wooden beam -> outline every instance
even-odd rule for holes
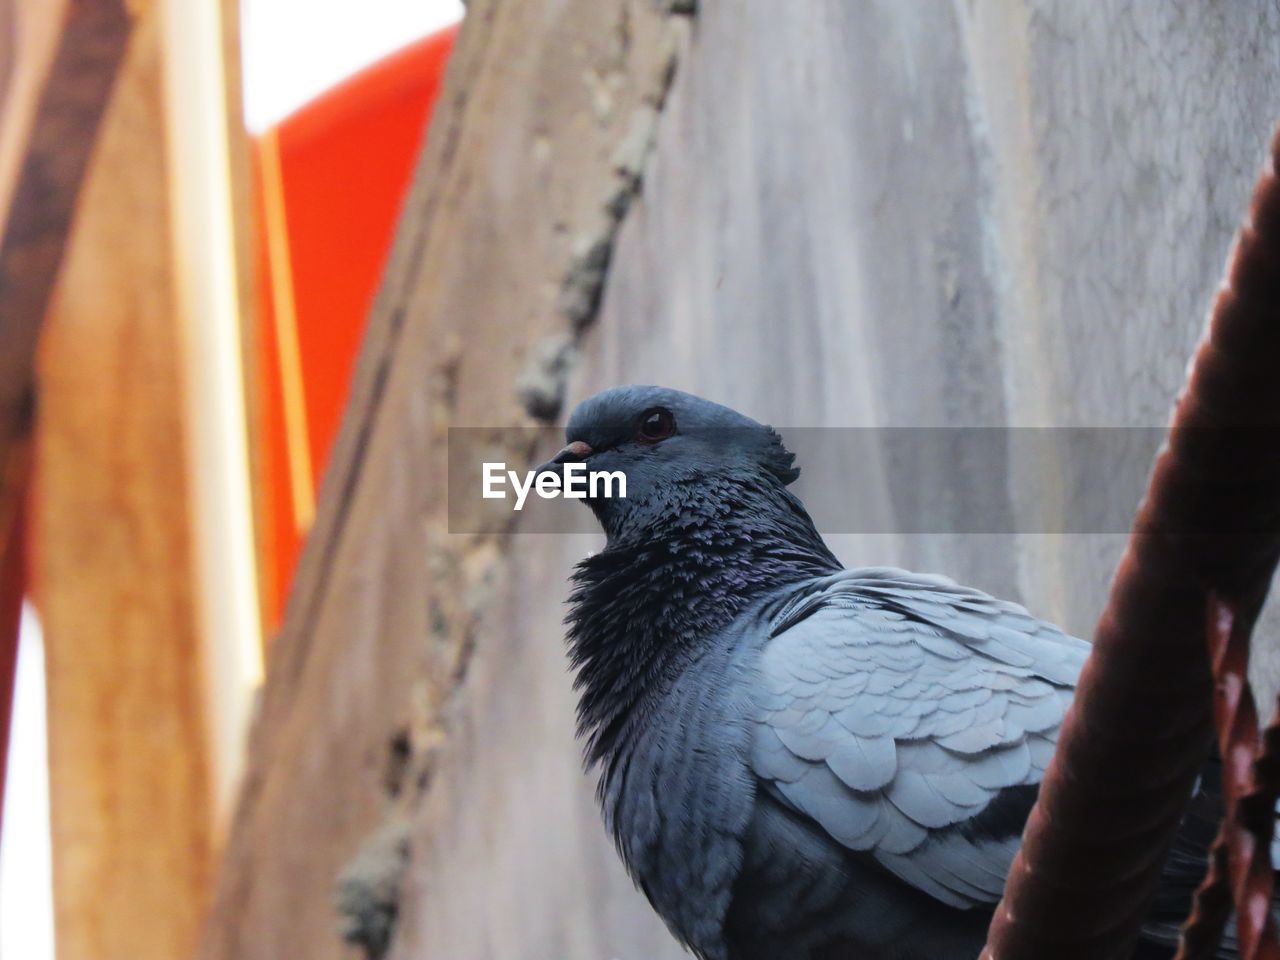
[[[240,337],[253,530],[259,602],[260,635],[266,652],[269,598],[274,590],[269,523],[266,465],[263,461],[261,385],[263,381],[258,330],[259,259],[256,239],[259,235],[256,225],[251,145],[244,118],[241,0],[220,0],[223,74],[226,106],[227,156],[232,205],[236,214],[233,219],[235,275]]]
[[[194,553],[206,667],[213,774],[220,823],[228,818],[244,763],[244,748],[254,695],[262,676],[261,606],[258,598],[244,360],[253,353],[243,345],[241,307],[249,293],[243,282],[243,210],[236,201],[248,195],[233,177],[240,119],[226,60],[224,0],[168,0],[157,5],[164,25],[166,118],[175,288],[185,325],[186,387]]]
[[[0,0],[0,108],[5,104],[14,71],[14,55],[17,48],[16,37],[16,27],[14,16],[13,0]],[[4,215],[0,212],[0,223]]]
[[[3,0],[0,4],[0,225],[5,222],[16,183],[21,170],[42,93],[61,38],[68,0]]]
[[[204,911],[213,847],[212,807],[201,638],[193,585],[182,324],[173,276],[158,10],[143,15],[107,111],[63,271],[42,338],[33,555],[36,598],[43,617],[48,666],[50,779],[58,955],[71,960],[171,960],[191,956]]]
[[[16,52],[0,124],[0,218],[4,223],[0,242],[0,514],[10,513],[22,467],[14,445],[23,441],[29,431],[33,386],[32,364],[39,328],[60,266],[81,183],[95,140],[97,128],[129,35],[131,21],[121,0],[80,0],[43,5],[23,0],[10,9],[10,22],[17,27],[9,43]],[[44,53],[54,50],[46,71]]]

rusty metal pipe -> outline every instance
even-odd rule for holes
[[[1161,866],[1197,773],[1213,742],[1213,678],[1206,653],[1205,624],[1228,610],[1232,629],[1247,642],[1280,555],[1280,356],[1280,182],[1277,178],[1278,137],[1253,195],[1249,219],[1241,229],[1229,259],[1228,270],[1171,421],[1169,439],[1157,460],[1077,690],[991,928],[983,957],[993,960],[1045,960],[1086,957],[1101,960],[1129,957],[1158,881]],[[1136,841],[1116,825],[1150,824]],[[1231,877],[1232,843],[1223,843],[1224,870]],[[1206,896],[1220,906],[1221,890],[1211,885]]]

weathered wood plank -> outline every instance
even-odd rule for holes
[[[0,0],[0,111],[4,108],[14,73],[14,56],[17,46],[16,23],[14,17],[14,7],[13,0]],[[4,213],[0,211],[0,223],[4,218]]]
[[[187,448],[192,504],[193,544],[209,696],[210,745],[219,824],[227,821],[244,761],[244,746],[255,693],[262,676],[261,614],[257,589],[244,365],[253,348],[241,339],[243,317],[237,313],[244,295],[242,221],[251,213],[237,204],[236,184],[230,175],[241,159],[236,153],[237,104],[230,102],[224,11],[219,0],[192,3],[178,0],[157,6],[162,11],[166,115],[173,282],[184,326],[185,400],[190,419]]]
[[[69,5],[61,0],[47,4],[20,2],[11,12],[18,29],[14,48],[22,44],[0,119],[0,422],[0,504],[15,499],[16,489],[10,478],[20,473],[20,465],[9,462],[30,427],[33,384],[32,364],[39,328],[59,269],[80,186],[94,144],[98,124],[129,36],[130,20],[122,0],[83,0]]]
[[[263,462],[261,372],[258,307],[259,296],[257,235],[250,139],[244,120],[241,0],[219,0],[228,135],[227,146],[233,217],[234,263],[237,288],[234,293],[239,324],[253,527],[260,615],[260,634],[266,643],[269,619],[267,597],[272,596],[271,547],[269,534],[266,467]]]
[[[34,576],[37,601],[44,620],[49,696],[49,742],[57,939],[60,956],[101,960],[172,960],[192,955],[207,900],[212,862],[212,805],[203,664],[193,588],[180,321],[172,276],[158,19],[154,10],[141,20],[106,114],[43,337],[39,362],[42,407],[37,433],[38,496],[34,500]]]
[[[20,173],[43,89],[59,45],[67,7],[67,0],[5,0],[0,5],[0,223],[5,222],[17,179]]]

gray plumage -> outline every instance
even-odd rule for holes
[[[888,568],[842,569],[787,486],[799,474],[776,432],[724,407],[662,387],[625,387],[601,393],[580,405],[566,431],[572,446],[543,470],[580,457],[594,470],[622,470],[628,477],[628,498],[588,501],[606,531],[607,548],[579,564],[568,624],[588,760],[599,767],[601,809],[629,871],[676,936],[704,960],[819,960],[827,956],[924,960],[977,956],[1089,646],[1012,604],[945,579]],[[1174,851],[1140,956],[1166,957],[1203,865],[1216,811],[1210,775]]]

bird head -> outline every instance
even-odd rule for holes
[[[566,430],[567,446],[537,470],[561,473],[569,462],[582,462],[587,472],[619,472],[626,477],[626,497],[587,496],[586,500],[610,537],[622,529],[658,525],[671,519],[672,507],[698,497],[698,488],[729,485],[784,488],[800,475],[793,458],[773,429],[724,406],[681,391],[654,386],[631,385],[609,389],[586,399],[573,411]]]

